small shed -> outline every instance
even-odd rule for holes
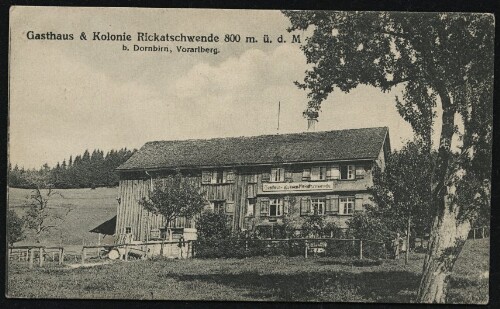
[[[107,235],[113,235],[115,234],[116,222],[117,216],[115,215],[114,217],[108,220],[91,230],[89,232],[96,233]]]

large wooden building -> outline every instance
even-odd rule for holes
[[[142,241],[158,236],[158,231],[164,228],[163,217],[147,213],[138,202],[143,197],[147,197],[151,189],[167,175],[179,171],[188,180],[200,187],[213,211],[226,213],[234,229],[250,229],[256,226],[280,224],[285,216],[307,216],[316,213],[343,226],[354,212],[363,210],[365,204],[371,203],[367,189],[372,185],[372,170],[376,164],[383,169],[390,146],[388,127],[369,128],[276,135],[189,140],[148,142],[127,161],[117,169],[120,179],[116,229],[116,235],[131,234],[134,240]],[[193,228],[195,223],[181,218],[173,224],[178,227]]]

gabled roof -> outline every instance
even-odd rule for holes
[[[267,135],[248,137],[240,137],[163,141],[148,142],[116,170],[121,171],[151,169],[187,168],[227,166],[271,164],[278,160],[282,162],[303,162],[372,159],[377,158],[388,136],[388,127],[377,127],[369,128],[315,132],[275,135]]]

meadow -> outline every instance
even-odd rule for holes
[[[269,301],[357,302],[395,302],[402,303],[414,301],[418,287],[424,254],[411,254],[409,265],[405,266],[403,260],[390,260],[378,261],[316,257],[259,257],[244,259],[200,259],[178,260],[158,259],[154,260],[116,261],[114,263],[86,268],[70,268],[66,266],[50,266],[29,270],[25,264],[15,262],[10,265],[8,275],[8,296],[26,298],[62,298],[204,300]],[[488,303],[489,239],[468,240],[457,263],[450,281],[449,303]]]
[[[422,270],[424,253],[411,253],[409,265],[404,266],[404,260],[365,260],[317,257],[257,257],[242,259],[203,259],[173,260],[165,259],[121,261],[87,268],[73,268],[68,264],[76,262],[68,261],[61,266],[49,262],[42,268],[28,269],[26,263],[11,261],[8,266],[7,296],[17,298],[69,298],[128,299],[209,300],[264,301],[365,302],[411,302],[415,299]],[[97,241],[97,235],[88,231],[116,215],[118,188],[98,188],[96,189],[76,189],[58,190],[63,197],[55,196],[50,202],[53,207],[69,206],[73,209],[58,228],[49,232],[43,239],[44,244],[81,246],[83,242],[94,245]],[[456,263],[450,282],[449,303],[488,303],[489,238],[474,240],[468,240]],[[8,192],[9,206],[21,214],[25,211],[25,198],[31,190],[10,188]],[[108,237],[107,242],[112,242],[112,238]],[[28,239],[23,243],[33,243]]]
[[[72,209],[57,228],[51,229],[42,237],[41,242],[47,245],[82,245],[85,241],[85,244],[96,244],[98,240],[98,235],[89,231],[109,219],[116,215],[118,191],[118,188],[114,188],[78,189],[60,189],[56,190],[60,195],[54,195],[49,202],[49,206],[56,208],[69,207]],[[19,215],[23,215],[26,210],[26,197],[31,194],[31,190],[14,188],[8,188],[8,204],[9,208],[14,209]],[[32,243],[33,239],[29,237],[18,245]],[[106,241],[112,241],[108,235]]]

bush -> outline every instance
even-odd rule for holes
[[[197,221],[196,225],[198,238],[201,241],[208,239],[212,240],[218,238],[223,239],[228,237],[231,235],[231,231],[227,223],[226,215],[224,214],[215,213],[211,211],[203,212]]]
[[[7,213],[7,243],[11,245],[12,245],[16,242],[23,240],[25,238],[24,221],[16,214],[14,210],[10,209],[9,209]]]
[[[363,212],[359,213],[355,213],[351,219],[347,223],[349,228],[348,231],[348,236],[353,237],[359,239],[367,239],[379,241],[384,242],[391,237],[391,233],[379,218],[375,217]]]

